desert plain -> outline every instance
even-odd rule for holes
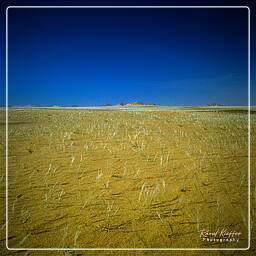
[[[8,225],[8,247],[13,248],[11,251],[3,250],[1,255],[53,255],[51,251],[26,251],[27,248],[66,248],[53,254],[55,255],[97,255],[91,251],[71,251],[70,248],[135,248],[140,249],[187,248],[240,248],[240,251],[232,251],[237,255],[246,255],[244,249],[248,247],[248,231],[253,237],[254,231],[256,186],[255,185],[255,164],[256,156],[253,147],[255,143],[255,108],[251,112],[251,136],[250,180],[248,169],[248,113],[246,107],[120,107],[56,108],[8,108],[8,165],[6,178],[6,150],[5,109],[0,110],[1,139],[1,221],[1,243],[4,248],[6,240],[5,232]],[[207,241],[204,237],[205,232],[241,232],[231,237],[240,239],[233,241]],[[159,251],[139,250],[137,251],[119,251],[117,255],[157,255]],[[251,198],[250,227],[248,217],[249,187]],[[98,251],[98,254],[111,255],[117,251]],[[6,190],[7,194],[8,217],[6,215],[5,204]],[[255,243],[252,239],[250,251],[255,252]],[[18,252],[16,248],[26,248]],[[230,251],[224,251],[227,256]],[[165,251],[160,251],[164,255]]]

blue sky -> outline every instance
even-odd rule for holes
[[[139,101],[161,105],[200,105],[212,103],[217,103],[227,105],[247,105],[247,9],[9,9],[9,105],[16,105],[36,104],[41,105],[61,105],[68,106],[72,105],[91,106],[109,103],[114,104],[121,102]]]

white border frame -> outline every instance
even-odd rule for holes
[[[40,251],[45,250],[75,250],[79,251],[84,250],[90,251],[99,250],[121,250],[119,251],[129,250],[133,251],[138,250],[157,251],[157,250],[161,251],[182,250],[186,251],[199,250],[248,250],[250,247],[251,238],[250,213],[250,186],[251,182],[250,177],[250,134],[251,130],[250,123],[250,81],[251,77],[250,75],[251,71],[250,54],[250,8],[247,6],[8,6],[6,9],[6,73],[6,248],[9,250],[36,250]],[[246,8],[248,11],[248,247],[244,248],[10,248],[8,245],[8,10],[16,8],[95,8],[93,9],[102,8],[157,8],[181,8],[179,9],[188,8]]]

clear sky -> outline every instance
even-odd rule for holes
[[[214,103],[229,105],[247,105],[247,28],[247,9],[242,9],[9,9],[9,105],[24,105],[28,104],[69,106],[73,105],[90,106],[106,104],[116,104],[120,102],[141,101],[145,103],[154,103],[160,105],[200,105]]]

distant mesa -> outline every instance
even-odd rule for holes
[[[121,102],[116,105],[117,106],[121,107],[122,106],[128,107],[137,106],[156,106],[156,104],[146,104],[139,101],[133,101],[135,102],[125,103]]]
[[[135,101],[133,102],[128,103],[125,105],[129,106],[133,106],[142,105],[146,105],[144,103],[137,101]]]
[[[10,107],[16,107],[29,108],[37,107],[41,107],[41,105],[31,104],[27,104],[29,105],[14,105]]]
[[[214,103],[210,103],[212,104],[207,104],[207,106],[225,106],[220,104]]]
[[[56,105],[51,105],[48,107],[60,107],[62,106]]]
[[[121,102],[116,105],[117,106],[125,106],[126,104],[122,102]]]
[[[110,104],[103,104],[105,105],[101,105],[104,106],[113,106]]]

